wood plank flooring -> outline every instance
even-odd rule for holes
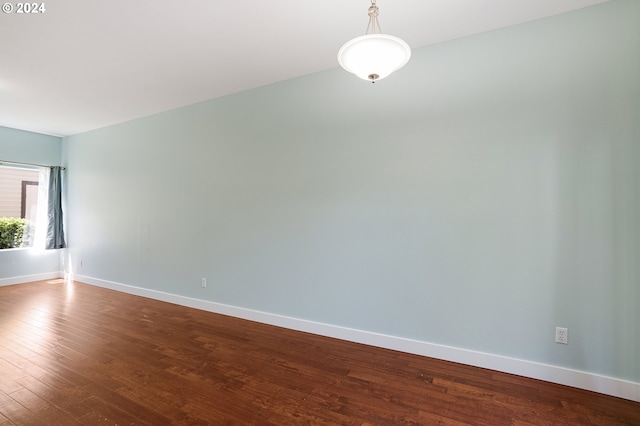
[[[399,425],[403,424],[448,425],[640,425],[640,403],[502,373],[288,330],[120,293],[83,284],[55,280],[0,287],[0,425],[59,425],[280,424]]]

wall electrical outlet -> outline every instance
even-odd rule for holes
[[[201,278],[201,286],[202,288],[206,288],[207,286],[206,278]]]
[[[566,328],[560,327],[556,327],[555,342],[557,343],[564,344],[568,344],[568,329]]]

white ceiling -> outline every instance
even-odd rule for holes
[[[337,51],[344,42],[365,32],[369,0],[327,0],[314,2],[298,0],[54,0],[44,2],[46,10],[40,14],[0,13],[0,126],[62,136],[75,134],[213,98],[335,67]],[[607,0],[378,0],[382,31],[402,38],[415,48],[537,19],[600,3]],[[367,84],[353,76],[355,84]]]

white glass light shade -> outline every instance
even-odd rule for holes
[[[384,34],[369,34],[352,39],[344,44],[340,49],[338,53],[338,62],[344,69],[352,73],[365,80],[376,81],[386,77],[393,72],[403,67],[409,60],[411,56],[411,50],[408,44],[402,40],[396,37]]]

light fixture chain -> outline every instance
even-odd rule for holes
[[[376,4],[376,0],[371,0],[371,5],[368,10],[369,20],[365,34],[376,34],[381,33],[381,29],[378,18],[380,12]]]

